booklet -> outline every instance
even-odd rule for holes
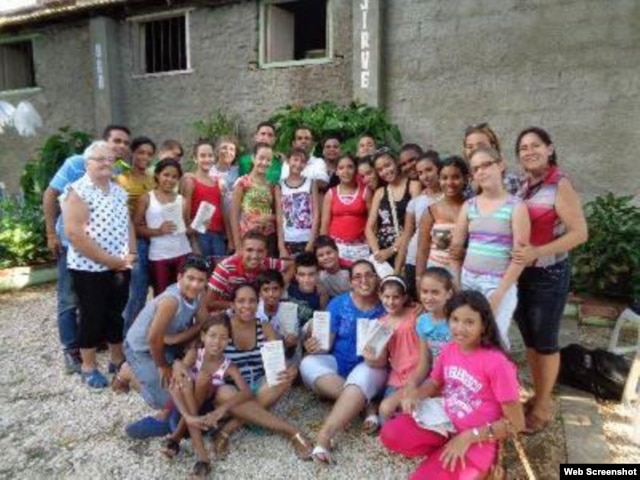
[[[372,254],[368,257],[368,261],[372,263],[379,278],[382,279],[390,275],[394,275],[394,270],[392,266],[387,262],[380,262],[376,261],[374,255]]]
[[[375,353],[375,357],[379,357],[385,347],[393,334],[393,330],[377,321],[375,321],[371,327],[364,347],[371,347]]]
[[[214,215],[216,208],[215,206],[203,200],[199,205],[198,209],[192,221],[190,226],[195,230],[203,234],[205,233],[213,215]]]
[[[286,369],[284,346],[283,342],[280,339],[275,341],[267,341],[260,350],[265,373],[266,381],[269,386],[273,386],[280,383],[278,375]]]
[[[176,229],[172,234],[177,234],[186,232],[186,226],[184,220],[182,206],[181,202],[174,202],[162,205],[162,216],[165,221],[169,221],[175,224]]]
[[[362,356],[370,333],[375,325],[376,321],[368,318],[358,318],[357,321],[357,331],[356,329],[357,338],[356,353],[358,356]]]
[[[293,302],[280,302],[277,316],[278,316],[281,333],[284,335],[290,334],[298,336],[298,305]]]
[[[320,348],[326,351],[328,351],[330,347],[330,313],[326,311],[315,311],[312,320],[312,336],[317,339],[320,344]]]
[[[412,415],[418,426],[424,429],[433,431],[441,435],[446,437],[451,433],[455,433],[456,430],[449,418],[444,407],[444,401],[442,397],[421,399],[412,413]]]

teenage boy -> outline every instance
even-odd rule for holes
[[[258,123],[254,136],[254,144],[265,143],[273,147],[276,141],[276,135],[275,126],[271,123],[266,121]],[[266,172],[266,177],[269,183],[275,185],[280,181],[282,168],[283,164],[283,160],[279,154],[274,154],[270,164]],[[247,153],[238,158],[239,177],[250,173],[253,167],[252,153]]]
[[[349,292],[351,287],[350,278],[350,272],[351,262],[340,258],[338,252],[338,248],[334,240],[330,237],[326,235],[321,235],[314,241],[314,253],[317,259],[320,270],[318,276],[318,283],[322,291],[326,292],[330,299],[342,293]]]
[[[209,291],[207,297],[207,306],[210,311],[217,310],[226,310],[232,306],[231,297],[234,288],[243,283],[254,282],[260,273],[268,269],[274,269],[284,273],[284,279],[291,279],[293,272],[293,264],[290,260],[267,257],[267,239],[262,233],[255,231],[248,231],[242,239],[239,252],[226,258],[217,264],[209,280]]]
[[[273,329],[283,340],[286,355],[289,359],[295,352],[295,348],[298,342],[298,337],[293,334],[285,334],[282,330],[279,317],[280,311],[280,306],[285,284],[283,275],[280,271],[272,269],[267,269],[259,274],[257,278],[257,284],[259,291],[259,300],[257,312],[257,318],[262,322],[269,323]]]
[[[305,126],[300,126],[295,130],[292,146],[295,149],[302,149],[307,152],[308,158],[307,163],[302,173],[303,177],[316,181],[320,190],[325,191],[329,181],[329,177],[325,160],[321,158],[312,155],[314,138],[310,128]],[[281,179],[286,179],[289,175],[289,165],[286,163],[282,165]]]
[[[342,153],[341,150],[341,137],[337,134],[330,134],[325,137],[322,142],[323,152],[323,157],[325,161],[329,178],[328,188],[331,188],[339,184],[339,178],[336,173],[337,165]]]
[[[314,311],[323,310],[328,302],[328,295],[318,287],[318,276],[319,270],[318,261],[314,253],[310,252],[304,252],[295,257],[294,262],[294,279],[289,285],[287,290],[288,300],[298,305],[298,316],[300,328],[303,328],[313,316]]]

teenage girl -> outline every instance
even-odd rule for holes
[[[170,285],[176,282],[177,277],[180,266],[192,249],[186,230],[188,215],[186,206],[181,195],[176,193],[176,188],[182,175],[182,171],[179,161],[172,159],[166,159],[158,162],[154,170],[155,176],[156,188],[139,199],[134,217],[134,223],[137,235],[148,238],[150,242],[148,255],[151,277],[151,283],[156,297]],[[169,209],[182,213],[182,223],[184,223],[182,231],[177,231],[179,226],[173,221],[167,220],[165,212]]]
[[[378,153],[374,154],[373,165],[380,179],[385,184],[377,189],[373,197],[365,231],[367,242],[377,262],[387,262],[393,267],[396,274],[400,272],[403,266],[398,252],[402,249],[408,240],[403,234],[406,209],[409,201],[420,193],[421,189],[419,182],[407,179],[401,174],[396,158],[386,149]]]
[[[406,213],[404,230],[406,235],[410,239],[406,249],[401,250],[401,258],[400,262],[405,264],[405,275],[410,296],[413,300],[417,300],[416,279],[416,259],[419,234],[417,226],[423,214],[430,205],[442,199],[442,191],[439,181],[439,172],[441,168],[441,161],[437,152],[430,150],[421,155],[415,164],[418,179],[423,189],[421,194],[410,200]]]
[[[257,143],[254,148],[254,153],[252,159],[253,167],[250,173],[239,178],[235,184],[232,197],[231,220],[231,228],[233,235],[233,241],[236,246],[241,245],[241,237],[250,230],[256,230],[267,237],[267,246],[268,254],[272,257],[278,257],[278,245],[276,227],[274,188],[267,180],[266,175],[270,165],[273,154],[271,146],[265,143]]]
[[[402,401],[402,410],[408,414],[398,416],[383,425],[380,437],[382,442],[389,450],[411,457],[427,457],[410,477],[415,480],[425,478],[436,479],[484,478],[496,460],[497,441],[508,437],[509,433],[521,431],[525,421],[519,398],[519,388],[516,367],[502,349],[497,328],[490,305],[481,293],[474,291],[463,291],[448,301],[446,308],[453,341],[444,347],[427,382]],[[415,408],[418,400],[442,395],[446,414],[457,431],[448,437],[420,427],[409,413]]]
[[[201,202],[206,202],[212,205],[215,209],[205,233],[196,232],[198,253],[206,257],[226,255],[226,227],[223,217],[223,192],[218,181],[212,179],[210,173],[214,163],[214,147],[209,141],[199,141],[194,148],[194,156],[196,167],[195,173],[186,174],[182,184],[181,192],[184,197],[189,218],[191,222],[196,215]]]
[[[470,165],[474,181],[481,191],[479,195],[468,200],[461,209],[454,232],[451,249],[453,257],[459,262],[464,256],[460,280],[462,288],[478,290],[486,296],[493,309],[503,345],[509,349],[508,328],[517,304],[517,289],[516,282],[525,266],[512,260],[511,253],[515,246],[528,244],[530,236],[530,224],[529,215],[525,204],[505,190],[503,183],[504,162],[498,152],[490,148],[480,147],[471,154]],[[464,247],[468,240],[468,246],[464,255]]]
[[[339,158],[336,171],[340,183],[326,192],[323,202],[321,226],[320,231],[321,235],[328,235],[336,241],[340,258],[354,261],[368,257],[370,253],[368,246],[365,241],[365,229],[371,198],[371,191],[356,181],[356,163],[353,157],[346,155]]]
[[[415,323],[419,352],[416,356],[414,369],[405,379],[403,387],[384,399],[380,406],[380,417],[385,418],[391,417],[399,407],[403,398],[414,394],[416,389],[420,386],[426,377],[444,345],[450,341],[450,334],[444,310],[446,303],[452,296],[454,292],[453,277],[448,271],[440,267],[429,267],[419,280],[419,295],[421,304],[424,310]]]
[[[464,192],[467,184],[468,174],[468,167],[462,158],[453,156],[443,160],[439,176],[439,181],[443,196],[442,200],[429,206],[420,219],[418,231],[418,247],[416,257],[416,278],[421,278],[427,266],[438,266],[448,269],[456,278],[457,274],[453,270],[453,263],[449,255],[449,249],[456,220],[464,202]]]
[[[233,187],[239,176],[239,168],[236,162],[238,149],[236,140],[231,137],[222,137],[217,140],[215,147],[215,158],[216,162],[210,170],[210,176],[219,183],[219,187],[223,194],[223,214],[227,236],[228,248],[229,252],[235,249],[231,236],[231,230],[229,222],[232,200]]]
[[[227,317],[209,318],[202,326],[199,347],[190,349],[182,360],[176,360],[173,365],[173,380],[169,389],[175,406],[182,416],[177,428],[163,443],[163,453],[171,458],[180,452],[180,442],[188,432],[198,459],[193,468],[192,474],[196,478],[205,478],[211,469],[210,460],[204,445],[202,430],[217,427],[219,421],[225,417],[233,407],[251,399],[252,395],[238,368],[227,359],[223,353],[229,341],[230,327]],[[204,417],[199,415],[202,406],[208,399],[212,399],[217,407]],[[224,384],[230,382],[237,388],[235,392]]]

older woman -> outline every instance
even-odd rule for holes
[[[551,393],[558,374],[560,359],[558,341],[559,327],[568,293],[570,268],[568,260],[568,252],[587,240],[587,227],[579,197],[570,182],[559,169],[554,145],[548,133],[539,127],[530,127],[519,133],[516,143],[516,154],[528,178],[521,194],[529,211],[531,222],[531,236],[529,244],[516,246],[513,252],[513,259],[526,266],[518,281],[518,305],[514,315],[527,347],[527,358],[533,382],[534,395],[527,403],[526,428],[531,434],[542,430],[553,416],[553,403]]]
[[[115,153],[105,141],[95,141],[84,152],[86,174],[70,185],[68,194],[63,204],[65,232],[70,241],[67,262],[78,298],[80,315],[79,328],[79,344],[82,361],[81,370],[82,379],[92,388],[105,388],[108,384],[107,380],[97,368],[95,351],[97,344],[106,336],[110,351],[112,365],[117,366],[125,361],[122,349],[123,331],[122,312],[127,302],[131,266],[135,256],[135,238],[128,213],[126,191],[111,180]]]
[[[377,294],[378,278],[372,264],[366,260],[358,260],[353,265],[350,272],[351,292],[339,295],[330,302],[327,308],[331,315],[330,346],[328,351],[322,350],[317,340],[310,336],[303,345],[309,354],[303,360],[300,367],[300,373],[305,384],[320,396],[335,400],[333,408],[321,427],[313,453],[314,458],[319,461],[331,463],[330,451],[332,438],[360,413],[371,400],[384,389],[387,376],[387,370],[362,359],[356,352],[357,326],[358,318],[377,319],[385,313]]]

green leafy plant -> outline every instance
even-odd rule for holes
[[[215,143],[221,136],[231,136],[239,139],[240,129],[240,119],[236,116],[227,116],[222,111],[218,110],[211,113],[205,118],[192,123],[192,127],[195,133],[196,139],[207,140]]]
[[[36,156],[26,164],[20,182],[25,201],[30,204],[41,204],[42,196],[52,177],[68,156],[80,153],[90,144],[92,137],[87,133],[70,129],[70,127],[60,128],[59,133],[49,136],[44,144],[37,152]]]
[[[631,196],[617,196],[610,193],[604,196],[600,196],[584,205],[589,231],[589,241],[574,250],[571,255],[573,288],[577,292],[634,299],[640,298],[640,208],[633,205]]]
[[[46,244],[42,209],[40,204],[27,202],[23,199],[15,198],[2,198],[0,202],[0,268],[5,268],[24,265],[31,265],[46,262],[49,258],[50,254]]]
[[[397,151],[402,143],[402,136],[397,125],[390,122],[385,112],[381,109],[354,102],[346,106],[340,106],[328,101],[306,107],[299,105],[288,105],[278,110],[269,120],[277,127],[278,139],[275,147],[276,151],[287,152],[291,147],[296,127],[303,125],[309,127],[317,141],[314,154],[320,156],[322,148],[320,144],[321,139],[329,134],[340,134],[342,138],[342,151],[350,154],[356,153],[358,137],[365,132],[372,134],[379,144],[383,144]]]

